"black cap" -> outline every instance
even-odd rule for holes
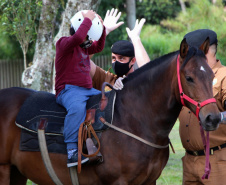
[[[112,53],[118,54],[124,56],[133,57],[135,56],[134,52],[134,48],[132,43],[128,41],[124,40],[121,40],[116,42],[112,45],[111,49]]]
[[[193,47],[197,47],[199,48],[204,42],[207,38],[208,37],[209,37],[210,43],[210,45],[215,44],[217,44],[218,40],[217,39],[217,35],[214,31],[207,29],[199,29],[188,33],[183,37],[187,39],[186,40],[189,46]]]

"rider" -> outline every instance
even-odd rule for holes
[[[206,184],[210,185],[221,184],[225,184],[226,180],[226,125],[221,124],[216,131],[211,131],[209,135],[210,147],[210,157],[211,171],[209,179],[202,179],[202,175],[204,174],[205,166],[205,153],[199,127],[200,127],[199,123],[195,115],[193,115],[189,109],[184,106],[179,116],[180,125],[179,129],[181,141],[183,146],[186,151],[185,155],[182,159],[183,165],[183,185],[198,184]],[[226,67],[221,64],[220,60],[216,59],[217,47],[218,44],[217,35],[214,31],[207,29],[200,29],[189,33],[184,36],[187,42],[191,46],[199,48],[208,36],[210,40],[210,45],[207,55],[206,53],[207,62],[213,71],[215,75],[213,82],[213,95],[216,100],[218,108],[222,112],[226,110]]]
[[[67,145],[68,160],[66,165],[69,167],[77,165],[78,157],[78,132],[80,124],[85,120],[86,112],[86,101],[93,95],[99,94],[100,92],[92,87],[92,80],[90,76],[90,62],[89,55],[102,51],[104,47],[106,35],[106,30],[102,20],[94,11],[90,10],[86,11],[81,11],[77,13],[72,17],[71,22],[72,24],[70,30],[71,37],[63,37],[58,40],[56,44],[56,62],[55,66],[56,70],[56,82],[55,86],[56,92],[56,102],[65,107],[67,111],[64,127],[64,140]],[[89,159],[82,156],[82,163],[86,162]]]
[[[121,90],[123,87],[122,79],[126,76],[133,72],[135,70],[134,67],[136,61],[139,68],[151,60],[150,59],[140,39],[140,33],[144,23],[145,23],[145,19],[141,19],[139,23],[137,19],[135,26],[133,30],[126,28],[126,30],[132,42],[124,40],[121,40],[114,43],[111,48],[112,54],[112,67],[115,73],[116,74],[113,74],[108,71],[107,72],[97,66],[91,61],[91,74],[90,72],[93,82],[93,87],[100,90],[103,83],[103,82],[107,82],[113,85],[114,89]]]

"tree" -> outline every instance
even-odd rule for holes
[[[27,68],[24,72],[22,76],[22,81],[25,86],[33,89],[40,90],[51,91],[52,87],[51,88],[52,70],[52,60],[54,56],[53,43],[55,24],[56,17],[58,5],[58,1],[56,0],[43,0],[43,4],[39,23],[39,27],[37,37],[35,49],[35,52],[33,60],[33,65]]]
[[[188,5],[185,13],[180,12],[175,19],[169,19],[161,21],[161,26],[149,26],[151,25],[146,26],[142,32],[145,33],[143,43],[149,54],[152,52],[153,53],[158,55],[153,58],[176,50],[179,46],[180,42],[183,38],[185,34],[191,31],[198,29],[210,29],[216,32],[218,37],[218,45],[217,58],[221,59],[222,63],[226,63],[225,51],[226,49],[226,27],[224,14],[225,14],[223,4],[221,3],[213,5],[211,1],[207,0],[190,0]]]
[[[26,56],[28,49],[30,43],[35,40],[36,32],[36,24],[35,22],[39,16],[41,7],[42,5],[40,1],[36,0],[35,1],[29,0],[25,0],[21,1],[17,0],[2,0],[1,5],[2,16],[1,19],[6,30],[10,35],[14,35],[20,44],[21,48],[23,52],[24,64],[24,68],[28,67],[27,66],[27,63]]]
[[[174,18],[181,10],[181,8],[178,0],[140,0],[138,1],[137,2],[137,10],[136,14],[138,19],[145,18],[146,20],[146,25],[147,23],[152,24],[158,24],[163,20],[167,18]]]
[[[134,0],[126,0],[126,6],[127,20],[127,24],[128,28],[133,29],[136,21],[136,1]]]
[[[179,0],[183,14],[184,13],[186,12],[186,8],[185,4],[183,0]]]
[[[25,86],[37,90],[41,90],[51,92],[53,92],[53,80],[54,76],[53,72],[55,51],[54,45],[56,41],[60,37],[69,35],[70,22],[70,18],[78,11],[84,9],[92,9],[96,10],[101,0],[69,0],[67,1],[65,10],[62,15],[62,22],[58,33],[55,40],[54,37],[54,32],[55,26],[54,22],[55,22],[58,4],[58,0],[43,0],[43,7],[39,25],[38,35],[36,43],[35,52],[33,61],[33,65],[25,70],[22,76],[22,81]]]

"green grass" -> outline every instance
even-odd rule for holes
[[[177,121],[174,126],[169,136],[172,144],[176,153],[174,154],[170,147],[170,156],[167,164],[162,173],[160,177],[157,181],[157,185],[181,185],[182,183],[182,163],[181,159],[184,154],[184,150],[181,143],[179,135],[179,122]],[[32,185],[32,182],[28,180],[27,185]]]
[[[183,148],[181,142],[179,135],[179,122],[177,121],[172,130],[169,137],[176,153],[174,154],[170,147],[170,156],[167,164],[162,173],[160,177],[157,181],[157,185],[181,185],[182,183],[182,163],[181,159],[184,154],[185,153]]]
[[[27,185],[32,185],[32,182],[29,180],[28,179]]]

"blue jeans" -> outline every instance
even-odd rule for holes
[[[65,87],[60,93],[57,97],[56,102],[61,105],[65,107],[67,111],[67,114],[65,118],[64,125],[64,133],[63,131],[64,136],[64,140],[67,145],[67,149],[77,149],[78,135],[79,128],[82,122],[83,123],[84,122],[86,115],[86,105],[87,101],[91,96],[96,95],[101,93],[100,91],[93,88],[89,89],[82,87],[71,85],[66,85]]]

